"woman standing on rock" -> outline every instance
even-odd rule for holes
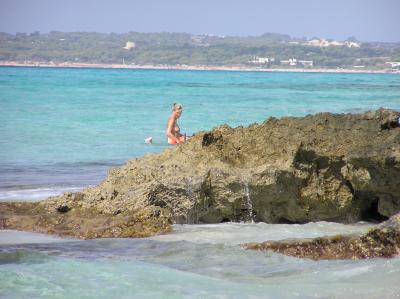
[[[174,103],[172,107],[172,113],[168,120],[167,124],[167,128],[166,132],[168,143],[172,145],[175,145],[179,143],[185,142],[187,139],[186,135],[182,135],[180,132],[180,128],[177,122],[177,119],[181,116],[183,109],[182,105],[178,103]]]

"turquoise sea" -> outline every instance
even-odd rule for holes
[[[233,127],[263,121],[268,117],[299,116],[321,112],[349,113],[366,111],[384,107],[400,110],[400,74],[267,73],[253,72],[96,69],[38,68],[0,67],[0,201],[39,200],[48,196],[97,184],[105,177],[107,169],[132,158],[161,151],[168,146],[164,137],[165,126],[173,101],[183,103],[184,111],[180,123],[182,130],[189,135],[200,130],[209,130],[216,126],[226,123]],[[313,261],[291,258],[268,252],[245,251],[237,245],[243,242],[272,240],[296,237],[309,237],[340,233],[365,231],[370,225],[363,223],[348,225],[321,222],[302,225],[231,223],[211,225],[175,225],[173,234],[145,239],[109,239],[85,241],[58,238],[12,231],[0,231],[0,298],[299,298],[400,298],[400,258],[388,260],[377,259],[362,261]],[[153,136],[154,144],[146,145],[143,139]]]
[[[300,116],[323,111],[336,112],[358,112],[384,107],[400,110],[400,76],[396,74],[337,74],[315,73],[271,73],[249,72],[97,69],[37,68],[0,67],[0,200],[35,200],[67,190],[74,190],[101,182],[110,166],[122,164],[126,160],[153,152],[159,152],[166,148],[165,127],[172,103],[176,101],[183,103],[184,111],[180,121],[182,130],[189,134],[202,130],[209,130],[216,126],[227,123],[231,126],[246,125],[256,122],[263,122],[267,117]],[[144,143],[144,139],[150,136],[154,137],[154,144],[150,146]]]

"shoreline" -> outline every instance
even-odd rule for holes
[[[115,64],[93,63],[73,63],[67,62],[63,63],[37,62],[0,61],[0,67],[34,67],[41,68],[39,67],[50,68],[92,68],[115,69],[129,69],[152,70],[177,70],[200,71],[221,71],[254,72],[280,72],[303,73],[340,73],[371,74],[400,74],[400,71],[384,70],[377,70],[338,68],[335,69],[331,68],[259,68],[239,66],[214,66],[198,65],[194,66],[184,65],[135,65]]]

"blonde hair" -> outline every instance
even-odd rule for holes
[[[173,111],[183,110],[183,106],[179,103],[173,103],[172,110]]]

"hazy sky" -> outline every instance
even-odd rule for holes
[[[38,31],[48,32],[53,30],[67,32],[78,31],[115,32],[120,33],[132,31],[147,32],[185,32],[197,34],[208,33],[231,35],[259,35],[266,32],[285,33],[297,37],[311,37],[315,36],[328,38],[341,39],[354,35],[361,41],[400,41],[400,0],[257,0],[119,0],[0,0],[0,31],[9,33]]]

